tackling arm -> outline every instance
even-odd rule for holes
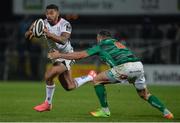
[[[56,49],[56,51],[49,53],[48,54],[48,58],[52,59],[61,58],[72,60],[74,59],[75,60],[85,58],[89,56],[87,52],[85,51],[76,52],[68,53],[59,53]]]

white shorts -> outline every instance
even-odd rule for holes
[[[71,69],[71,65],[75,63],[75,60],[70,60],[59,58],[58,59],[52,60],[53,65],[55,63],[59,63],[59,62],[64,64],[67,68],[67,70],[70,70]]]
[[[141,62],[130,62],[126,63],[116,66],[112,68],[106,72],[109,79],[112,83],[119,83],[117,82],[123,83],[127,82],[132,83],[134,83],[135,87],[140,90],[146,88],[146,86],[144,74],[143,66]]]

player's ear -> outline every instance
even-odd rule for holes
[[[59,18],[60,16],[60,11],[57,11],[57,14]]]
[[[97,41],[98,43],[101,39],[101,36],[99,35],[97,35]]]

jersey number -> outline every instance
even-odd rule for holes
[[[121,48],[122,49],[127,47],[125,46],[119,42],[116,42],[114,43],[117,48]]]

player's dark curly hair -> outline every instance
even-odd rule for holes
[[[97,35],[108,37],[112,37],[111,33],[107,30],[102,30],[98,32]]]
[[[49,4],[51,5],[47,5],[46,8],[47,9],[53,9],[57,11],[59,11],[59,10],[58,6],[54,4]]]

